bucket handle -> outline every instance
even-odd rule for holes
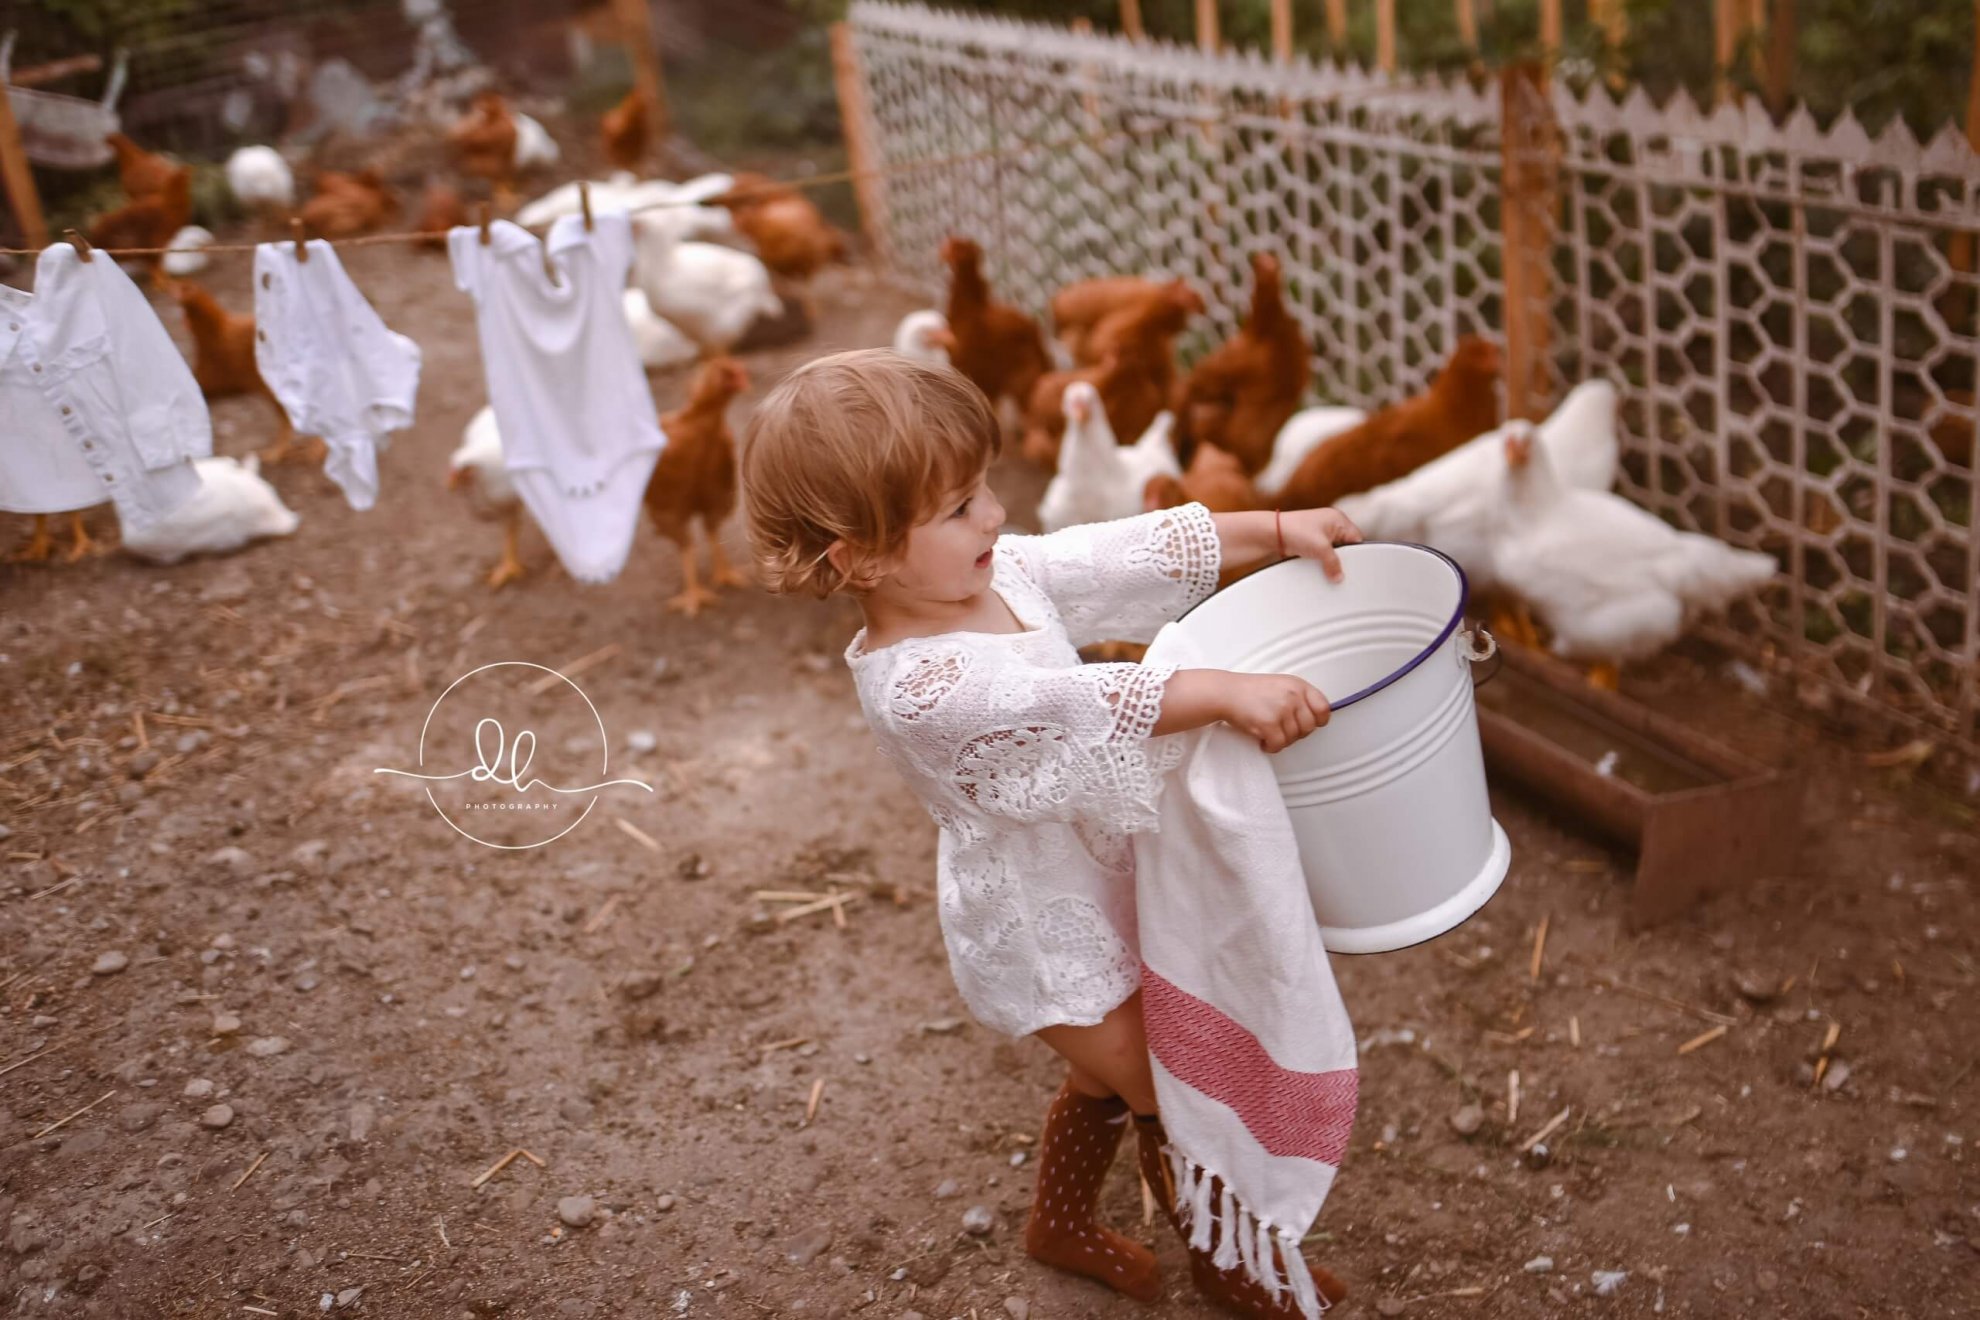
[[[1495,661],[1481,678],[1474,673],[1473,682],[1474,690],[1484,686],[1498,675],[1503,666],[1504,659],[1496,640],[1482,624],[1462,630],[1459,637],[1464,646],[1463,658],[1473,664]]]

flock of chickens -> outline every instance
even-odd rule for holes
[[[977,243],[954,235],[940,249],[950,279],[945,310],[912,313],[895,334],[897,351],[955,365],[1011,417],[1022,455],[1053,475],[1038,512],[1046,531],[1199,500],[1215,511],[1339,505],[1373,538],[1421,541],[1451,554],[1490,601],[1502,635],[1589,663],[1594,680],[1612,684],[1616,666],[1661,650],[1699,613],[1722,608],[1772,578],[1773,559],[1674,529],[1611,492],[1619,460],[1614,389],[1601,380],[1580,385],[1546,423],[1500,422],[1500,351],[1486,339],[1463,338],[1425,392],[1375,410],[1306,406],[1312,347],[1285,297],[1279,259],[1264,251],[1251,256],[1252,301],[1238,334],[1182,372],[1174,344],[1206,306],[1188,282],[1127,275],[1081,280],[1050,299],[1051,340],[1031,315],[992,296]],[[733,353],[757,323],[810,307],[808,281],[827,264],[846,258],[847,241],[800,191],[753,175],[711,175],[681,183],[632,176],[647,147],[645,108],[635,92],[601,119],[603,153],[622,171],[611,180],[562,186],[520,208],[515,220],[532,229],[588,206],[632,213],[637,255],[624,313],[648,368],[701,363],[684,406],[662,418],[669,441],[645,499],[655,529],[681,546],[685,585],[667,604],[692,615],[715,599],[698,575],[691,526],[702,523],[715,586],[746,580],[722,558],[718,533],[738,498],[728,405],[749,383]],[[314,195],[296,208],[293,177],[278,152],[250,146],[228,161],[228,179],[241,203],[268,218],[292,214],[312,234],[336,239],[379,230],[400,211],[390,187],[374,172],[317,174]],[[114,136],[127,205],[96,222],[90,238],[104,247],[198,247],[180,232],[190,218],[190,171]],[[197,252],[171,251],[152,276],[176,292],[195,342],[195,376],[207,395],[269,394],[255,368],[253,318],[224,310],[205,288],[176,278],[198,263]],[[557,152],[543,128],[485,92],[448,133],[457,164],[507,210],[518,174]],[[487,580],[497,588],[521,576],[521,506],[506,478],[494,415],[481,409],[450,462],[449,485],[469,491],[477,511],[506,522],[503,555]],[[429,182],[413,229],[441,244],[448,229],[474,221],[453,185]],[[296,442],[278,405],[280,433],[262,461],[291,458]]]
[[[1613,687],[1620,664],[1649,656],[1674,641],[1697,615],[1724,607],[1768,582],[1777,570],[1773,558],[1673,528],[1611,491],[1619,465],[1616,391],[1599,379],[1579,385],[1545,423],[1500,422],[1496,392],[1503,365],[1497,347],[1480,338],[1463,338],[1425,392],[1370,413],[1343,407],[1302,408],[1310,377],[1310,346],[1284,298],[1280,263],[1268,252],[1251,257],[1252,301],[1239,333],[1184,372],[1177,369],[1173,344],[1204,304],[1185,282],[1115,276],[1079,281],[1050,300],[1054,346],[1027,313],[992,298],[975,243],[952,236],[941,251],[951,276],[946,310],[917,312],[903,321],[895,346],[903,352],[950,362],[998,403],[1021,414],[1022,454],[1054,474],[1038,509],[1045,531],[1199,500],[1215,512],[1339,506],[1372,538],[1428,543],[1462,563],[1474,589],[1489,599],[1502,636],[1589,664],[1591,681]],[[1234,565],[1226,582],[1259,565]]]

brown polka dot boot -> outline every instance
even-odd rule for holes
[[[1300,1320],[1301,1312],[1288,1290],[1283,1290],[1276,1299],[1264,1285],[1247,1277],[1241,1264],[1228,1269],[1219,1269],[1213,1259],[1216,1241],[1206,1250],[1189,1246],[1190,1231],[1183,1226],[1175,1205],[1175,1189],[1169,1163],[1161,1151],[1167,1137],[1158,1115],[1135,1115],[1140,1171],[1156,1202],[1184,1244],[1189,1257],[1193,1284],[1204,1298],[1229,1313],[1255,1320]],[[1331,1308],[1346,1296],[1347,1289],[1335,1276],[1308,1259],[1306,1263],[1323,1309]]]
[[[1138,1301],[1154,1301],[1160,1294],[1158,1263],[1151,1250],[1095,1223],[1092,1212],[1126,1126],[1129,1110],[1120,1098],[1095,1099],[1066,1084],[1048,1109],[1039,1146],[1035,1198],[1025,1232],[1026,1253],[1042,1263],[1095,1280]]]

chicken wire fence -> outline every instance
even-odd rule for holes
[[[1506,328],[1508,221],[1537,206],[1512,264],[1520,299],[1532,299],[1519,389],[1542,411],[1578,380],[1604,375],[1621,388],[1622,493],[1681,527],[1775,555],[1783,569],[1774,586],[1713,631],[1745,653],[1784,657],[1833,689],[1980,751],[1974,395],[1980,316],[1973,236],[1980,227],[1980,162],[1956,133],[1920,144],[1899,121],[1874,139],[1847,116],[1824,130],[1800,112],[1778,128],[1757,109],[1704,113],[1682,96],[1660,108],[1640,93],[1533,91],[1529,108],[1490,90],[1238,52],[1218,53],[861,0],[848,25],[858,78],[853,127],[881,168],[975,152],[987,158],[889,174],[867,192],[868,225],[884,261],[933,295],[945,285],[937,246],[950,231],[978,238],[997,294],[1041,314],[1055,289],[1080,278],[1121,271],[1187,278],[1204,293],[1210,312],[1179,347],[1187,360],[1236,330],[1247,306],[1246,256],[1261,248],[1281,255],[1289,301],[1310,338],[1316,399],[1375,407],[1424,388],[1459,336]],[[1521,175],[1519,207],[1501,205],[1506,160]],[[1500,140],[1509,105],[1516,117],[1510,151]]]

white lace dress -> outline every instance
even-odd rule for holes
[[[993,587],[1027,631],[1010,634],[956,632],[911,639],[866,653],[863,629],[846,651],[864,712],[880,743],[940,826],[937,881],[939,916],[954,979],[974,1017],[993,1029],[1021,1036],[1055,1024],[1092,1025],[1127,998],[1140,984],[1130,833],[1155,826],[1157,787],[1174,756],[1151,737],[1172,665],[1081,664],[1075,648],[1102,640],[1144,641],[1216,588],[1221,550],[1211,515],[1200,503],[1040,536],[1006,534],[993,554]]]

